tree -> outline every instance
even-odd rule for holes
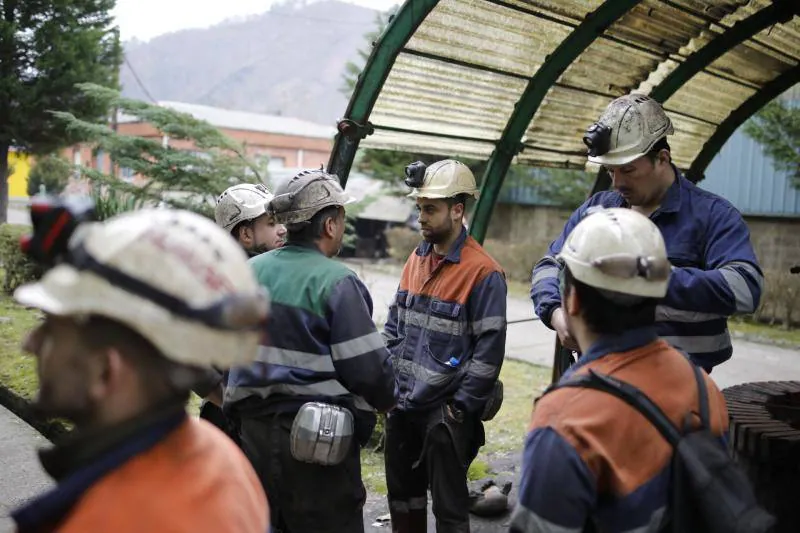
[[[67,112],[54,112],[55,117],[63,123],[70,135],[107,153],[116,167],[130,169],[131,174],[143,176],[145,183],[141,185],[125,182],[114,175],[86,167],[78,168],[82,175],[94,184],[96,191],[110,190],[115,205],[131,208],[162,203],[199,212],[213,219],[213,206],[217,197],[230,185],[243,182],[264,182],[267,172],[247,156],[243,145],[233,140],[208,123],[172,109],[122,97],[117,91],[92,84],[78,84],[84,98],[115,109],[144,123],[150,124],[161,134],[178,141],[188,141],[194,148],[190,151],[162,144],[161,136],[157,139],[125,135],[118,132],[106,122],[83,120]]]
[[[72,170],[69,162],[62,157],[56,154],[50,154],[36,160],[29,174],[28,181],[27,192],[29,196],[34,196],[40,192],[40,186],[44,185],[46,193],[53,194],[57,194],[61,193],[67,184]]]
[[[800,188],[800,108],[777,99],[768,104],[749,121],[744,126],[745,133],[761,144],[766,154],[772,158],[775,169],[779,171],[788,171],[791,175],[791,183],[796,188]]]
[[[83,119],[94,119],[105,115],[108,111],[99,102],[88,100],[74,87],[77,82],[91,82],[110,87],[117,87],[121,52],[118,31],[110,14],[116,0],[1,0],[0,5],[0,119],[0,176],[6,176],[8,155],[11,146],[31,154],[46,154],[71,144],[73,140],[62,123],[54,119],[51,110],[67,111]],[[0,224],[7,220],[8,182],[3,178],[0,182]]]
[[[586,200],[588,192],[592,189],[595,180],[595,176],[588,172],[580,170],[564,169],[535,168],[531,170],[525,181],[527,186],[531,186],[544,201],[553,205],[574,209],[581,205]]]

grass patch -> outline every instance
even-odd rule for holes
[[[506,359],[501,372],[501,378],[504,384],[504,404],[495,419],[485,424],[486,442],[475,461],[471,464],[468,474],[468,480],[479,480],[494,474],[491,465],[492,457],[499,456],[521,450],[531,414],[533,399],[549,384],[551,369],[517,361]],[[374,494],[386,495],[386,487],[382,454],[364,450],[362,454],[362,474],[367,490]]]
[[[768,342],[800,348],[800,328],[790,329],[785,329],[779,326],[771,326],[759,323],[740,317],[735,317],[728,321],[729,329],[733,332],[754,340]]]
[[[36,363],[33,357],[22,352],[21,344],[26,334],[38,324],[40,313],[32,309],[27,309],[15,303],[11,297],[0,293],[0,384],[22,400],[31,401],[35,398],[38,388],[38,379],[36,373]],[[190,414],[198,416],[201,400],[196,394],[192,393],[187,409]]]
[[[21,344],[26,334],[33,329],[39,320],[37,311],[24,308],[18,305],[8,295],[0,295],[0,383],[17,395],[27,400],[34,398],[38,387],[34,358],[23,354]]]
[[[530,292],[531,286],[529,282],[524,283],[519,281],[509,279],[507,282],[508,295],[512,297],[528,300],[530,299]]]
[[[491,468],[489,464],[480,458],[476,458],[476,460],[471,463],[468,470],[467,477],[468,480],[471,481],[479,480],[487,477],[492,473]]]

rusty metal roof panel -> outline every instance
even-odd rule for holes
[[[561,43],[585,18],[606,3],[598,0],[441,0],[421,23],[397,57],[369,118],[378,131],[362,141],[361,146],[444,153],[473,157],[491,155],[528,84]],[[631,92],[650,93],[699,51],[719,45],[720,37],[773,4],[770,0],[644,0],[624,14],[567,66],[547,92],[522,138],[516,162],[533,165],[584,167],[586,160],[581,135],[613,98]],[[758,90],[800,62],[800,18],[796,16],[786,22],[773,24],[728,50],[690,77],[663,102],[673,121],[676,133],[670,139],[675,162],[688,167],[721,122]]]
[[[459,140],[407,132],[399,133],[392,131],[377,129],[374,134],[370,136],[370,146],[380,149],[406,151],[425,154],[449,154],[453,156],[481,159],[486,159],[491,153],[494,147],[491,143],[465,140]]]

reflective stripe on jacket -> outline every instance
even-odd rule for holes
[[[696,364],[709,368],[730,358],[732,354],[731,340],[727,327],[727,317],[737,313],[752,313],[758,308],[763,289],[763,276],[750,240],[749,229],[738,211],[725,199],[699,188],[681,175],[676,169],[677,180],[669,189],[661,205],[650,217],[662,233],[673,269],[667,295],[657,309],[657,330],[660,336],[676,347],[688,353]],[[535,266],[532,273],[531,297],[537,314],[545,325],[552,328],[550,319],[552,311],[561,305],[558,281],[559,265],[555,258],[560,251],[567,236],[593,206],[626,207],[625,199],[614,190],[595,194],[571,215],[559,237],[551,243],[548,252]]]
[[[395,300],[390,307],[389,316],[384,329],[384,336],[390,351],[398,380],[400,397],[397,409],[403,410],[424,410],[452,399],[462,408],[473,413],[482,409],[500,372],[505,353],[507,288],[504,274],[501,268],[463,228],[461,234],[449,253],[438,265],[434,262],[433,245],[423,242],[406,262]]]
[[[669,500],[673,448],[651,422],[624,401],[608,393],[584,388],[562,388],[547,394],[536,403],[524,449],[520,482],[519,503],[512,516],[511,531],[515,533],[581,533],[589,520],[594,521],[598,531],[612,533],[654,533],[659,531]],[[631,384],[639,389],[658,405],[676,426],[683,427],[687,414],[699,412],[698,390],[691,365],[684,355],[657,338],[655,328],[639,328],[619,336],[603,338],[586,352],[561,380],[592,370]],[[711,432],[719,437],[719,445],[724,449],[728,420],[724,396],[706,374]],[[694,424],[699,423],[699,417],[693,415]]]
[[[237,410],[243,404],[256,409],[296,410],[305,401],[336,399],[363,411],[386,410],[395,404],[396,387],[389,354],[372,319],[372,300],[365,286],[351,270],[341,263],[326,257],[315,248],[291,244],[253,258],[250,262],[260,283],[270,291],[272,310],[265,337],[255,363],[247,367],[234,368],[229,370],[224,399],[225,409]]]

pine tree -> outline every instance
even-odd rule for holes
[[[79,169],[83,176],[91,181],[97,189],[111,190],[116,197],[121,195],[132,200],[125,206],[138,207],[162,202],[177,207],[191,209],[212,217],[214,200],[230,185],[243,182],[266,182],[265,162],[256,162],[247,157],[244,146],[225,135],[209,123],[173,109],[123,97],[117,91],[91,84],[79,84],[83,97],[113,109],[140,122],[149,124],[161,133],[176,141],[187,141],[195,148],[186,150],[163,144],[161,138],[155,139],[121,134],[105,121],[93,121],[83,120],[66,111],[53,113],[65,126],[70,135],[107,153],[116,167],[129,169],[135,174],[145,178],[143,186],[126,182],[114,175],[85,167]]]
[[[94,119],[106,115],[107,111],[100,102],[86,99],[75,85],[80,82],[91,82],[110,87],[117,87],[119,66],[122,58],[118,31],[110,14],[116,0],[0,0],[0,176],[7,176],[8,156],[11,147],[32,154],[47,154],[74,143],[62,122],[56,121],[50,111],[65,111],[83,119]],[[6,222],[8,203],[8,181],[0,178],[0,223]]]
[[[766,106],[749,121],[745,125],[744,132],[761,144],[766,154],[772,158],[776,170],[790,172],[792,184],[795,188],[800,188],[800,107],[781,100],[775,100]]]

